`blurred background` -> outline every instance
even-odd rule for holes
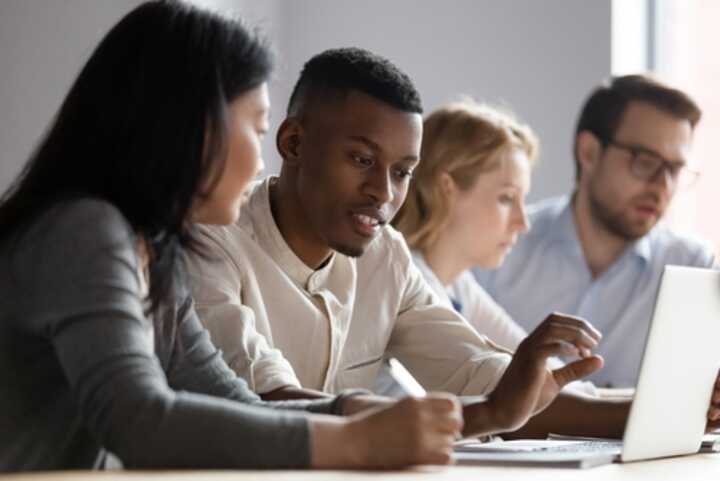
[[[713,0],[448,0],[367,0],[361,3],[343,0],[191,0],[195,4],[244,17],[257,24],[272,38],[279,57],[279,68],[271,85],[272,116],[271,133],[265,141],[266,174],[279,172],[280,160],[274,149],[274,131],[283,117],[290,91],[305,60],[325,49],[343,46],[361,46],[389,58],[411,76],[422,95],[426,111],[464,95],[506,107],[531,126],[541,138],[541,158],[533,178],[530,201],[569,192],[573,187],[572,134],[579,108],[591,89],[610,75],[652,71],[661,79],[689,92],[702,106],[705,115],[696,132],[693,161],[703,176],[692,190],[678,194],[667,220],[679,229],[693,232],[712,241],[720,252],[720,219],[716,206],[720,201],[716,185],[720,185],[720,95],[720,59],[712,52],[719,43],[720,2]],[[98,41],[117,20],[142,1],[136,0],[0,0],[0,190],[4,190],[17,174],[57,110],[72,81]]]

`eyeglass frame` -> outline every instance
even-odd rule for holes
[[[701,172],[689,168],[686,162],[678,161],[671,161],[666,159],[661,155],[651,149],[641,146],[623,143],[611,138],[602,138],[596,136],[605,149],[610,145],[625,151],[631,154],[630,161],[630,171],[633,176],[639,180],[648,181],[652,181],[657,178],[659,173],[669,172],[673,187],[681,186],[680,180],[680,175],[684,172],[690,176],[688,181],[681,187],[688,188],[695,184],[700,176]],[[659,162],[657,166],[650,175],[646,175],[637,172],[637,159],[639,154],[644,154],[657,159]],[[672,172],[675,168],[675,173]]]

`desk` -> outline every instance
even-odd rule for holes
[[[383,479],[402,481],[501,481],[516,480],[549,481],[652,480],[672,481],[720,480],[720,454],[702,454],[698,455],[624,464],[614,464],[583,470],[557,468],[479,467],[454,466],[450,467],[422,467],[401,471],[258,471],[176,471],[154,472],[112,471],[100,472],[67,472],[2,475],[0,480],[5,481],[244,481],[328,481],[332,480],[353,481],[377,481]]]

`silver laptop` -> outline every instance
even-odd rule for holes
[[[624,462],[697,453],[703,442],[707,411],[720,364],[720,351],[717,347],[717,341],[720,337],[720,271],[676,266],[666,266],[658,290],[652,319],[646,340],[637,387],[622,442],[539,441],[535,440],[502,442],[502,447],[482,444],[459,446],[456,450],[457,461],[461,464],[487,463],[549,465],[588,467],[613,461]]]

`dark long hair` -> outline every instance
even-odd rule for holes
[[[272,57],[267,41],[241,23],[176,1],[150,1],[129,12],[102,40],[78,76],[50,127],[19,176],[0,199],[0,240],[5,240],[29,225],[42,212],[64,200],[79,197],[92,197],[106,200],[119,209],[138,235],[147,240],[152,252],[150,267],[151,286],[149,297],[154,310],[168,294],[181,264],[182,248],[199,248],[189,225],[190,210],[194,199],[208,185],[214,184],[223,170],[227,141],[227,104],[240,95],[267,81],[272,69]]]

